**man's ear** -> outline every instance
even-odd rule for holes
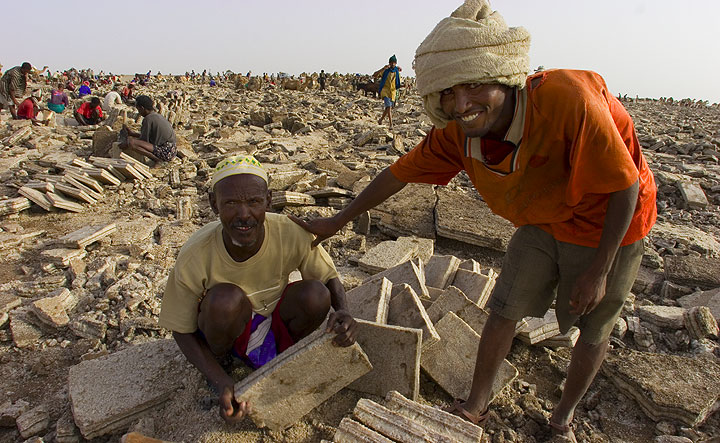
[[[269,189],[268,189],[266,197],[266,210],[268,210],[268,211],[272,209],[271,200],[272,202],[272,191]]]
[[[219,215],[219,211],[217,206],[216,197],[213,191],[209,191],[208,193],[209,201],[211,207],[215,215]]]

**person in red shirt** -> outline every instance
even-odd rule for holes
[[[121,98],[125,104],[132,105],[134,105],[133,90],[135,86],[135,85],[131,83],[124,87],[122,91],[121,92]]]
[[[33,124],[40,125],[45,125],[49,124],[50,119],[42,120],[37,119],[39,112],[39,101],[42,95],[41,90],[37,89],[32,92],[31,96],[22,101],[17,110],[17,115],[18,119],[26,119],[31,120]]]
[[[80,125],[89,125],[98,124],[103,118],[103,114],[99,97],[94,97],[88,102],[83,102],[81,106],[74,113],[75,118]]]
[[[482,331],[469,398],[456,400],[450,411],[480,425],[487,419],[492,386],[502,361],[510,350],[517,322],[526,316],[542,317],[554,301],[561,334],[576,324],[582,332],[573,351],[563,394],[550,419],[552,432],[576,442],[572,424],[575,409],[603,362],[611,332],[635,280],[643,254],[643,240],[656,220],[656,185],[642,154],[631,117],[598,74],[589,71],[555,70],[529,75],[529,34],[524,28],[509,28],[499,14],[491,10],[488,0],[468,0],[448,17],[440,22],[415,52],[416,87],[435,126],[420,144],[378,175],[352,203],[333,217],[294,221],[316,235],[315,245],[334,234],[352,219],[386,200],[410,182],[444,185],[464,170],[490,209],[518,226],[509,244],[499,276],[488,304],[491,313]]]

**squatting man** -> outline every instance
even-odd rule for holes
[[[159,320],[161,326],[173,331],[173,336],[184,355],[204,375],[219,394],[220,414],[227,422],[237,421],[250,412],[252,405],[234,399],[234,381],[225,371],[217,359],[230,355],[243,360],[251,367],[258,368],[301,339],[320,327],[332,307],[325,331],[335,333],[334,344],[347,347],[355,342],[356,322],[347,311],[345,292],[331,258],[324,249],[311,247],[313,236],[294,223],[287,216],[269,212],[272,194],[268,189],[268,175],[260,163],[252,156],[234,156],[221,161],[216,167],[212,176],[209,194],[210,205],[220,221],[211,222],[192,235],[180,250],[174,269],[170,273],[163,298]],[[302,280],[288,284],[289,274],[295,270],[301,271]]]

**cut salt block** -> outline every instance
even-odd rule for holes
[[[381,272],[410,260],[414,255],[417,250],[417,244],[409,243],[402,244],[396,241],[384,241],[368,250],[363,257],[359,260],[358,265],[362,270],[371,273]]]
[[[425,266],[425,282],[427,286],[443,289],[447,288],[453,280],[460,264],[460,259],[451,255],[433,255]]]
[[[351,389],[379,396],[383,396],[391,391],[395,391],[416,400],[419,393],[420,360],[422,341],[422,330],[382,324],[357,319],[356,340],[368,357],[373,369],[348,386]]]
[[[433,324],[430,320],[426,312],[421,300],[410,285],[404,284],[393,286],[393,290],[388,310],[388,323],[390,324],[412,328],[418,328],[423,330],[423,347],[440,340]]]
[[[527,344],[535,344],[560,334],[559,326],[555,310],[550,308],[546,313],[543,318],[535,317],[527,317],[524,319],[527,323],[517,334],[517,338]]]
[[[482,267],[480,263],[473,259],[469,259],[462,261],[459,266],[458,269],[462,269],[478,273],[481,273],[482,269]]]
[[[398,248],[405,248],[407,244],[414,249],[413,258],[419,258],[424,264],[428,263],[434,252],[434,240],[430,238],[425,238],[414,236],[406,237],[400,236],[396,241]]]
[[[360,442],[367,443],[393,443],[393,441],[349,417],[344,417],[337,429],[333,441],[337,443],[356,443]]]
[[[99,240],[115,232],[117,228],[115,223],[111,223],[106,225],[98,225],[86,226],[62,237],[58,239],[58,243],[63,246],[70,248],[82,249],[90,244]]]
[[[182,378],[177,374],[185,374],[187,363],[173,339],[168,339],[143,343],[103,357],[84,361],[70,368],[68,379],[68,393],[75,422],[85,438],[90,439],[121,430],[127,429],[128,425],[171,398],[182,385]]]
[[[452,285],[463,291],[466,296],[475,303],[482,308],[485,307],[495,283],[495,280],[483,274],[461,269],[457,269]]]
[[[435,301],[427,310],[428,317],[435,325],[447,312],[457,312],[469,305],[473,305],[472,301],[466,297],[464,293],[459,289],[453,286],[449,286]]]
[[[580,330],[576,327],[572,327],[564,334],[559,334],[552,337],[546,339],[538,343],[539,346],[552,347],[574,347],[576,343],[580,336]]]
[[[430,429],[437,433],[450,439],[450,441],[463,443],[468,442],[480,442],[483,434],[483,428],[473,424],[463,418],[437,408],[421,404],[406,398],[396,391],[391,391],[386,396],[386,407],[412,420],[422,423],[425,427]]]
[[[332,344],[334,334],[325,334],[323,329],[319,329],[291,347],[235,385],[235,397],[240,402],[245,401],[250,403],[251,411],[249,415],[257,426],[266,427],[274,431],[283,430],[298,421],[306,414],[343,388],[371,370],[372,366],[367,356],[358,343],[345,347],[339,347]]]
[[[615,385],[619,391],[635,399],[643,411],[654,421],[680,421],[686,425],[693,427],[701,423],[716,410],[720,397],[720,367],[711,356],[700,356],[688,357],[636,351],[628,349],[619,349],[609,352],[602,366],[602,371]]]
[[[662,328],[681,329],[685,327],[684,318],[685,308],[673,306],[662,306],[648,305],[646,306],[640,306],[636,308],[636,311],[641,320],[651,323]]]
[[[486,323],[490,316],[489,312],[483,308],[481,308],[473,303],[464,306],[461,310],[454,311],[458,317],[459,317],[479,335],[481,336]],[[515,328],[516,334],[527,326],[526,320],[522,319],[516,323],[516,327]]]
[[[349,311],[355,319],[360,319],[382,323],[386,323],[392,287],[392,282],[385,278],[381,278],[362,285],[347,292],[346,297]]]
[[[402,415],[368,399],[363,398],[359,400],[353,412],[354,417],[366,426],[372,429],[394,441],[405,443],[432,442],[451,442],[452,440],[431,429],[427,428],[420,423]]]
[[[416,259],[405,262],[399,265],[374,275],[366,280],[365,283],[384,277],[391,281],[394,285],[405,284],[410,285],[418,296],[423,299],[430,299],[429,293],[425,281],[424,266],[421,260]]]
[[[442,340],[429,346],[424,347],[421,358],[421,367],[446,391],[455,398],[468,399],[473,378],[480,336],[469,326],[455,314],[450,312],[437,323],[436,330]],[[518,370],[506,360],[503,360],[493,383],[490,402],[496,397],[498,393],[518,375]]]

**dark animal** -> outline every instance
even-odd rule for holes
[[[373,94],[373,98],[379,94],[379,83],[375,82],[366,83],[360,82],[355,83],[356,90],[362,90],[364,91],[364,95],[367,96],[368,91],[369,92]]]

